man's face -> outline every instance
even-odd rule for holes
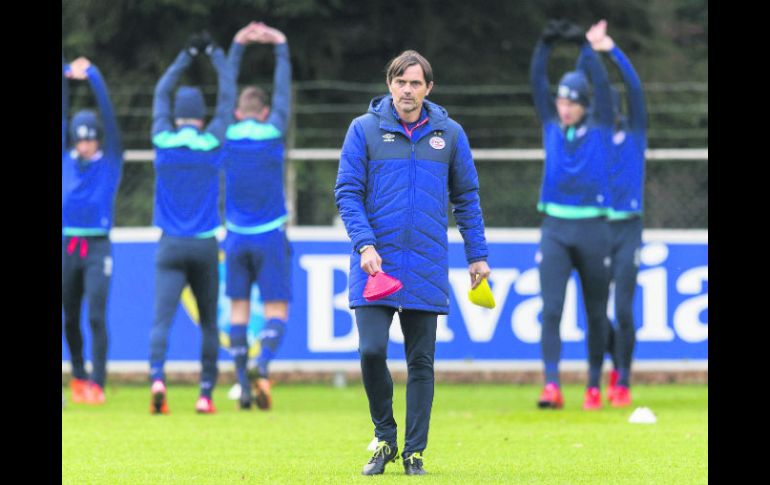
[[[419,64],[415,64],[406,68],[403,74],[392,79],[388,87],[393,99],[397,112],[407,114],[420,110],[422,106],[423,100],[430,92],[434,83],[426,84],[422,68]]]
[[[560,121],[563,125],[570,126],[579,122],[583,117],[585,113],[585,107],[579,103],[573,101],[566,98],[558,97],[556,100],[556,107]]]
[[[98,151],[99,147],[99,142],[96,140],[80,140],[75,143],[75,149],[81,159],[90,159]]]

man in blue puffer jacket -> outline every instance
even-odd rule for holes
[[[389,329],[394,313],[398,311],[404,338],[408,370],[406,428],[403,461],[406,474],[424,474],[422,454],[426,446],[434,388],[434,362],[437,316],[449,312],[447,205],[451,202],[458,228],[463,237],[472,286],[476,286],[491,273],[486,261],[488,254],[480,205],[478,178],[465,132],[441,107],[424,99],[433,87],[431,65],[418,53],[408,49],[388,64],[386,79],[390,94],[373,98],[367,113],[351,122],[342,148],[335,190],[336,204],[353,246],[350,269],[349,290],[350,307],[355,309],[362,373],[378,444],[375,453],[363,469],[363,475],[382,474],[385,464],[398,458],[396,423],[392,411],[392,380],[386,364]],[[404,285],[398,292],[372,302],[364,299],[363,292],[368,277],[381,271],[399,279]]]

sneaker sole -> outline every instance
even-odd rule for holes
[[[195,410],[197,414],[214,414],[216,413],[216,409],[212,402],[211,406],[205,409],[200,409],[196,406]]]
[[[378,472],[370,472],[368,473],[364,471],[361,472],[362,475],[367,476],[371,476],[380,475],[384,474],[384,468],[382,471]]]
[[[164,411],[165,393],[158,392],[153,394],[152,398],[153,414],[167,414],[169,410],[165,409]]]
[[[248,396],[245,392],[242,392],[238,399],[238,409],[245,410],[250,410],[252,406],[253,400],[254,402],[253,396],[251,393],[251,384],[248,388],[241,387],[248,392]]]
[[[196,402],[195,410],[197,414],[216,414],[216,409],[214,405],[213,406],[213,402],[209,401],[206,408],[199,408],[198,406],[198,402]]]
[[[538,401],[537,406],[538,404],[538,408],[543,409],[561,409],[563,406],[563,404],[560,404],[549,401]]]
[[[409,471],[405,470],[405,475],[411,475],[416,476],[420,475],[424,475],[427,473],[423,470],[417,471]]]
[[[79,393],[72,392],[71,395],[71,401],[74,403],[86,403],[88,399],[87,395],[83,392]]]
[[[255,401],[256,401],[256,405],[259,409],[264,410],[269,410],[271,407],[271,396],[264,392],[260,390],[257,393]]]
[[[379,472],[369,473],[365,472],[367,471],[362,471],[361,475],[368,476],[379,475],[384,474],[384,469],[385,467],[383,465],[383,470]],[[393,459],[385,462],[385,466],[389,463],[396,463],[400,455],[396,454]]]

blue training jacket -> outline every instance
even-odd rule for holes
[[[592,107],[586,110],[587,115],[575,128],[575,140],[568,141],[565,131],[565,127],[561,126],[547,76],[547,61],[551,48],[539,40],[536,46],[531,63],[530,78],[535,108],[542,124],[545,155],[544,170],[538,210],[553,216],[568,218],[594,217],[606,214],[610,208],[609,171],[613,130],[613,116],[609,81],[608,76],[597,55],[586,41],[581,47],[581,55],[585,56],[584,65],[593,87]]]
[[[417,310],[446,314],[449,310],[448,253],[448,205],[451,201],[458,228],[464,240],[467,263],[486,259],[488,254],[479,197],[478,178],[466,134],[460,125],[449,117],[445,109],[427,100],[423,101],[424,115],[429,120],[409,135],[398,119],[389,94],[372,99],[367,114],[353,120],[346,135],[341,153],[335,191],[336,204],[353,246],[350,262],[349,287],[350,307],[381,305],[402,309]],[[359,249],[365,244],[374,244],[382,259],[383,271],[401,280],[403,288],[390,296],[368,303],[362,295],[368,276],[360,267]]]
[[[288,220],[284,192],[284,164],[285,138],[289,117],[291,98],[291,68],[288,43],[274,45],[275,66],[270,116],[264,123],[254,119],[246,119],[228,126],[226,133],[226,139],[221,154],[225,177],[225,218],[228,231],[243,234],[254,234],[263,233],[280,227]],[[228,54],[228,66],[231,71],[232,90],[236,91],[236,83],[245,46],[233,41]]]
[[[217,47],[211,54],[211,60],[217,72],[218,80],[218,91],[216,108],[214,117],[203,132],[191,124],[175,128],[171,105],[171,95],[180,76],[193,60],[185,49],[180,53],[158,82],[154,92],[152,139],[155,150],[156,183],[154,213],[154,224],[162,229],[164,234],[181,237],[212,237],[220,224],[218,209],[219,181],[219,150],[224,140],[225,130],[232,120],[232,109],[235,93],[229,78],[232,74],[222,49]]]
[[[609,220],[619,220],[643,214],[643,206],[645,153],[647,146],[647,114],[641,81],[630,61],[620,49],[616,46],[607,53],[619,69],[625,87],[627,104],[627,115],[623,114],[621,107],[614,104],[620,104],[620,99],[613,99],[613,110],[615,118],[615,131],[613,137],[613,147],[609,175],[611,199],[611,209],[608,215]],[[585,70],[585,57],[581,54],[578,60],[578,68]]]
[[[107,235],[113,223],[114,204],[120,179],[123,160],[123,149],[116,119],[102,75],[96,66],[92,65],[86,70],[87,78],[97,103],[104,131],[104,135],[99,150],[91,160],[80,160],[77,153],[67,140],[69,101],[69,92],[68,83],[64,73],[68,68],[62,58],[62,235],[67,236],[84,236]]]

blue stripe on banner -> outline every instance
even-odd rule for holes
[[[489,263],[492,271],[489,281],[497,306],[491,310],[474,305],[468,299],[469,281],[462,240],[452,227],[450,231],[448,256],[450,313],[438,319],[436,362],[461,362],[465,365],[540,363],[540,344],[542,303],[536,259],[539,236],[537,231],[488,231]],[[637,340],[633,363],[676,362],[683,363],[708,362],[708,240],[706,231],[665,231],[647,230],[643,235],[633,312]],[[330,236],[331,228],[290,228],[287,232],[291,242],[291,300],[287,334],[274,363],[302,361],[319,363],[350,362],[357,366],[359,360],[356,325],[348,305],[348,274],[350,270],[351,246],[342,228]],[[114,264],[106,319],[110,322],[110,363],[147,361],[154,303],[154,264],[157,247],[157,233],[131,239],[114,229],[113,254]],[[573,274],[567,285],[561,328],[563,363],[586,363],[586,320],[580,284]],[[184,305],[175,315],[169,342],[168,362],[198,362],[199,348],[189,343],[200,340],[200,332]],[[392,325],[387,355],[395,361],[404,357],[403,341],[400,326]],[[226,265],[221,264],[220,271],[219,315],[224,317],[231,304],[225,293]],[[231,355],[223,347],[219,355],[220,362],[231,362]],[[90,355],[90,332],[85,332],[84,355]],[[62,336],[62,359],[69,363],[68,349]],[[252,300],[252,309],[259,309],[260,305]]]

